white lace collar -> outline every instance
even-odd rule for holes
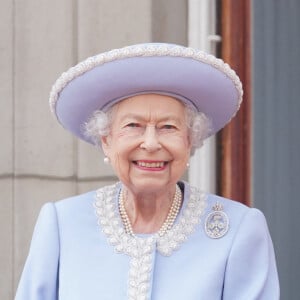
[[[189,235],[193,232],[198,224],[206,206],[206,198],[205,194],[185,183],[185,192],[183,206],[174,226],[162,236],[155,234],[144,237],[132,236],[126,233],[122,225],[118,209],[118,195],[122,184],[118,183],[117,184],[101,188],[96,193],[95,209],[98,217],[98,222],[108,241],[114,248],[116,252],[127,254],[130,258],[130,263],[128,275],[128,290],[127,292],[129,300],[144,300],[151,299],[151,274],[153,262],[153,251],[158,250],[163,256],[169,256],[183,244],[187,240]]]
[[[117,252],[126,254],[133,257],[137,255],[138,249],[147,247],[153,248],[155,243],[157,245],[157,249],[163,256],[169,256],[177,249],[181,246],[181,245],[195,229],[200,220],[206,206],[206,194],[185,183],[185,189],[183,206],[172,229],[169,230],[165,235],[161,237],[155,234],[144,237],[136,236],[131,236],[126,233],[122,225],[118,210],[117,201],[121,185],[121,183],[117,183],[115,184],[101,188],[96,191],[96,196],[95,207],[99,225],[106,236],[110,245],[114,247]]]

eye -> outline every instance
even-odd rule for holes
[[[140,127],[140,124],[132,122],[127,124],[126,125],[125,127],[133,128],[137,128]]]
[[[175,126],[171,124],[165,124],[161,126],[161,129],[170,130],[176,129],[176,126]]]

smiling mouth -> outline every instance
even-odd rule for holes
[[[134,161],[134,162],[137,166],[141,168],[154,169],[160,169],[164,168],[167,163],[168,162],[160,161],[151,162],[147,161]]]

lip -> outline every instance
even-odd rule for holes
[[[167,161],[155,160],[135,160],[137,161],[133,161],[134,165],[139,169],[149,171],[161,171],[165,169],[168,163]]]

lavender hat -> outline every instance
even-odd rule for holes
[[[134,95],[154,93],[158,94],[169,95],[193,106],[198,110],[206,114],[212,121],[212,134],[224,127],[237,112],[241,103],[243,94],[242,85],[237,75],[229,66],[220,59],[199,50],[171,44],[151,43],[135,45],[109,51],[89,58],[71,68],[59,77],[52,88],[50,96],[50,104],[51,110],[61,125],[78,137],[92,144],[94,142],[85,136],[82,129],[84,125],[96,110],[104,110],[117,102]]]

